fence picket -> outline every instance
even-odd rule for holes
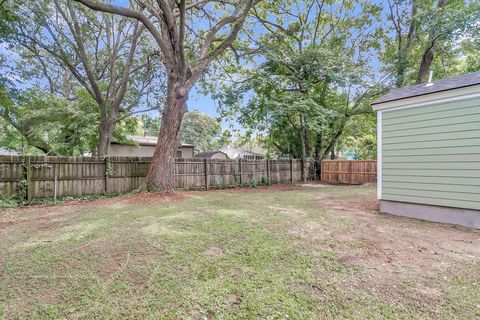
[[[377,166],[377,160],[322,160],[321,165],[321,181],[325,183],[336,184],[353,184],[374,183],[376,182]]]

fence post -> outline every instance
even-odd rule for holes
[[[293,159],[290,159],[290,179],[292,184],[294,182],[293,175]]]
[[[267,175],[268,185],[271,185],[271,180],[270,182],[271,177],[270,170],[270,160],[267,159],[266,161],[267,171]]]
[[[254,157],[253,164],[252,172],[252,176],[253,182],[254,180],[257,184],[258,182],[256,178],[256,173],[257,159],[256,161]]]
[[[305,161],[306,161],[304,157],[302,157],[301,164],[301,177],[303,182],[306,182],[307,180],[306,168]]]
[[[242,160],[240,157],[239,162],[239,176],[240,186],[244,185],[243,184],[242,171]]]
[[[209,188],[209,171],[208,162],[208,158],[205,158],[204,161],[205,165],[204,163],[205,179],[205,189],[208,190]]]
[[[27,190],[27,201],[30,202],[33,200],[33,194],[32,175],[32,171],[31,156],[29,156],[27,157],[26,166],[26,170]]]
[[[353,184],[352,183],[353,178],[352,167],[352,161],[349,161],[349,185]]]
[[[109,178],[108,180],[109,172],[109,161],[108,157],[105,157],[104,160],[104,165],[105,171],[104,169],[105,174],[105,178],[104,182],[105,186],[104,190],[107,195],[108,193],[108,186]]]

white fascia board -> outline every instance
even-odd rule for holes
[[[383,113],[381,110],[377,112],[377,197],[379,200],[382,199],[382,147],[383,149],[382,140],[382,119]]]
[[[478,97],[480,96],[480,84],[472,86],[444,91],[413,97],[390,101],[385,102],[372,105],[373,110],[377,111],[404,108],[418,107],[423,106],[444,102],[460,100],[471,98]]]

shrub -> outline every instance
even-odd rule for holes
[[[263,178],[262,176],[261,183],[263,185],[269,185],[269,180],[268,178],[264,176]]]

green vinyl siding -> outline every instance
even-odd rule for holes
[[[387,200],[463,208],[480,210],[480,97],[466,100],[418,107],[388,110],[382,112],[382,199]]]
[[[446,147],[434,148],[430,147],[418,149],[412,149],[390,150],[382,150],[383,155],[388,158],[388,157],[401,156],[411,156],[438,155],[444,156],[449,155],[456,155],[460,157],[478,154],[480,153],[480,146],[456,147],[444,146]],[[437,159],[442,159],[442,157],[437,157]],[[445,141],[446,145],[449,141]]]
[[[456,116],[475,113],[478,113],[477,104],[476,99],[472,99],[467,101],[460,101],[447,103],[440,105],[436,105],[436,112],[434,113],[427,111],[422,110],[422,107],[418,108],[413,109],[399,109],[397,114],[385,120],[385,124],[389,124],[388,125],[397,123],[408,122],[408,119],[414,116],[416,121],[426,120],[430,119],[447,118],[451,116]]]
[[[450,133],[466,131],[473,131],[478,130],[478,123],[472,122],[473,123],[463,124],[459,126],[458,124],[453,124],[441,126],[436,126],[417,128],[393,131],[382,132],[384,138],[393,137],[415,137],[420,136],[424,137],[432,134],[445,133]]]
[[[429,106],[435,108],[435,114],[440,114],[440,112],[452,110],[461,110],[465,108],[474,107],[478,107],[478,98],[469,98],[471,99],[459,100],[452,102],[443,102]],[[386,117],[385,118],[386,122],[390,119],[397,119],[403,117],[415,117],[419,115],[432,113],[428,106],[422,106],[417,108],[407,108],[392,110],[396,113]]]
[[[384,187],[386,188],[414,190],[425,190],[442,191],[451,192],[451,185],[446,184],[442,183],[441,184],[437,183],[422,183],[416,182],[413,187],[411,181],[405,182],[396,182],[384,181]],[[480,194],[480,184],[475,186],[459,184],[455,186],[455,191],[463,193],[475,193]]]
[[[385,133],[392,132],[404,131],[414,129],[431,128],[442,127],[446,125],[457,125],[460,127],[464,124],[472,124],[476,123],[475,116],[479,117],[480,113],[477,115],[471,115],[453,116],[449,118],[434,119],[418,121],[407,122],[398,124],[386,125]]]
[[[406,135],[395,137],[390,137],[388,142],[385,146],[393,144],[400,142],[415,142],[438,141],[463,139],[480,138],[480,130],[461,130],[463,131],[444,132],[440,132],[433,134],[422,134],[424,135],[419,134],[411,136],[412,135]]]
[[[453,171],[455,170],[459,170],[459,166],[461,166],[461,170],[467,170],[469,173],[471,169],[480,173],[480,162],[464,162],[460,165],[456,162],[437,162],[435,165],[435,170],[449,170]],[[416,170],[418,169],[427,170],[432,168],[432,164],[427,162],[388,162],[383,164],[384,169]],[[476,174],[473,176],[477,176]]]
[[[384,150],[403,150],[418,149],[431,148],[460,147],[477,146],[478,144],[479,138],[475,137],[470,138],[441,140],[420,141],[420,142],[415,141],[409,142],[397,142],[395,143],[391,142],[384,144]]]
[[[412,184],[412,186],[415,184],[420,184],[424,183],[429,184],[434,184],[450,186],[456,186],[460,185],[469,186],[476,186],[480,185],[480,179],[473,177],[453,177],[431,176],[423,176],[401,175],[387,175],[383,174],[382,179],[384,183],[389,182],[407,182]]]
[[[480,162],[480,154],[469,154],[468,157],[464,156],[459,157],[457,154],[453,155],[449,154],[450,155],[445,155],[440,159],[435,155],[416,155],[415,157],[409,156],[399,156],[401,155],[394,156],[390,156],[383,159],[383,163],[386,164],[391,162],[402,163],[408,163],[412,162],[423,163],[429,163],[433,161],[440,163],[445,162],[455,163],[462,162]]]

